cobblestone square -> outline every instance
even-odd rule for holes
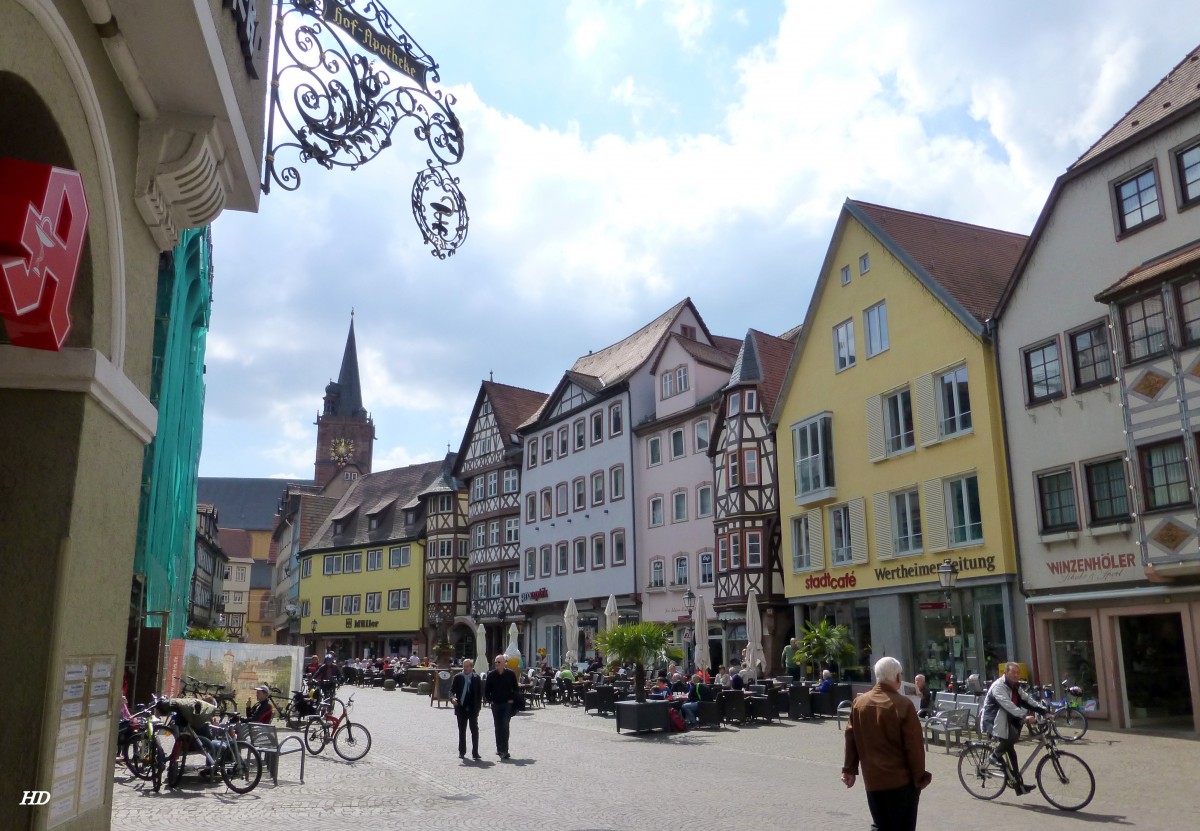
[[[354,718],[372,730],[374,745],[365,759],[353,764],[338,759],[329,747],[320,757],[307,756],[305,784],[298,783],[298,756],[283,757],[278,787],[266,776],[254,792],[238,797],[219,783],[204,784],[189,774],[179,790],[156,794],[118,769],[113,812],[113,829],[318,827],[325,831],[370,828],[458,829],[466,813],[493,829],[652,829],[665,824],[690,830],[772,829],[799,826],[865,831],[870,824],[861,782],[848,792],[839,781],[843,735],[835,722],[775,722],[673,734],[617,734],[612,718],[554,705],[516,716],[512,724],[511,760],[501,762],[496,756],[490,711],[480,713],[482,762],[459,761],[452,710],[430,706],[427,697],[364,688],[355,692]],[[1079,816],[1056,811],[1037,793],[1018,799],[1008,792],[991,804],[970,799],[957,780],[955,755],[931,746],[927,762],[935,780],[921,800],[921,827],[972,829],[998,825],[1013,829],[1076,829],[1091,823],[1168,831],[1200,827],[1194,780],[1200,768],[1200,741],[1094,730],[1075,750],[1088,761],[1097,776],[1097,797]]]

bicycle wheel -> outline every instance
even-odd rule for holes
[[[1068,811],[1077,811],[1089,804],[1095,794],[1095,780],[1092,771],[1083,759],[1073,754],[1059,751],[1046,756],[1040,761],[1036,770],[1036,781],[1046,799],[1057,808]]]
[[[231,747],[224,749],[220,766],[220,776],[228,788],[238,794],[245,794],[254,789],[260,781],[262,773],[262,762],[260,752],[248,742],[238,741]]]
[[[972,745],[963,750],[959,757],[958,774],[961,784],[975,798],[983,800],[992,800],[1001,795],[1007,786],[1004,771],[990,759],[991,749],[988,745]]]
[[[305,746],[309,753],[313,755],[319,755],[324,749],[329,740],[329,736],[323,720],[319,717],[311,717],[305,726],[303,732],[303,738]]]
[[[338,756],[348,761],[356,761],[364,757],[370,749],[372,741],[370,732],[361,725],[348,722],[338,728],[333,735],[333,743],[334,749]]]
[[[153,757],[157,747],[144,730],[140,730],[130,737],[123,750],[123,759],[126,766],[132,775],[141,780],[151,780],[153,772]]]
[[[1074,709],[1064,709],[1057,712],[1053,721],[1057,736],[1065,742],[1074,742],[1084,737],[1088,728],[1088,723],[1086,717],[1081,711]]]
[[[172,749],[170,753],[165,754],[165,783],[170,788],[176,788],[182,777],[187,758],[189,741],[182,739],[172,734],[174,739]],[[156,741],[160,736],[156,731]]]
[[[177,747],[180,743],[174,729],[166,725],[158,725],[154,727],[153,738],[154,748],[149,758],[149,763],[151,767],[150,776],[154,791],[159,791],[168,768],[169,761],[174,755]]]

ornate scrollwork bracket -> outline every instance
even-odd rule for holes
[[[414,217],[433,255],[445,260],[465,241],[468,221],[465,199],[448,167],[461,161],[464,150],[463,129],[452,109],[455,97],[429,86],[440,81],[438,66],[378,0],[277,0],[263,191],[269,194],[272,182],[287,191],[297,190],[302,179],[297,165],[312,161],[329,170],[339,166],[355,170],[391,145],[393,132],[404,118],[414,120],[413,133],[432,154],[415,178],[411,197]],[[276,128],[287,132],[276,141]]]

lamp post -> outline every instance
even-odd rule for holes
[[[310,626],[311,646],[314,656],[316,652],[316,634],[318,626],[317,619],[313,619]]]
[[[689,624],[694,622],[693,614],[696,605],[697,597],[690,588],[685,591],[683,598],[684,605],[688,614]],[[690,677],[692,666],[693,645],[695,641],[695,633],[693,629],[691,642],[688,643],[687,656],[687,670]]]
[[[947,600],[950,605],[951,621],[954,622],[953,596],[959,572],[958,564],[947,558],[936,568],[940,585],[947,595]],[[953,648],[953,634],[950,639],[948,652],[953,662],[951,676],[956,678],[958,667]],[[963,674],[965,675],[965,658],[964,660]],[[957,626],[953,630],[958,633]]]

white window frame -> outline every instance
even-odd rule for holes
[[[867,341],[867,355],[868,359],[890,348],[890,338],[888,328],[886,301],[882,301],[864,311],[864,329]]]
[[[519,532],[520,522],[518,517],[509,517],[505,519],[505,529],[504,531],[506,544],[515,544],[519,542]]]
[[[946,524],[948,547],[964,547],[982,544],[984,539],[982,524],[982,498],[979,494],[977,474],[968,475],[945,480],[944,484],[946,492]],[[959,508],[965,508],[969,513],[969,490],[967,482],[975,479],[976,485],[978,521],[974,522],[972,517],[960,517],[956,515]],[[966,528],[965,539],[955,540],[956,529]],[[978,525],[978,536],[974,537],[970,536],[971,528]],[[966,519],[965,524],[959,520]]]
[[[323,576],[330,576],[337,575],[342,573],[342,568],[343,556],[339,554],[324,555],[323,564]]]
[[[503,493],[507,494],[519,492],[519,470],[512,468],[508,468],[503,471]]]
[[[835,373],[840,373],[856,365],[856,354],[854,336],[854,320],[852,318],[835,325],[833,329],[833,337],[835,364]]]
[[[848,285],[851,281],[851,269],[849,265],[843,265],[840,270],[840,281],[842,286]]]
[[[792,529],[792,562],[793,572],[801,572],[812,569],[812,561],[809,534],[810,516],[806,513],[791,519]]]
[[[707,517],[712,515],[713,511],[712,485],[705,484],[697,487],[697,517]],[[707,506],[705,505],[706,499],[707,494]]]
[[[680,586],[688,586],[690,580],[688,557],[684,555],[675,556],[674,563],[674,580],[673,585]]]
[[[382,549],[375,549],[367,551],[367,571],[377,571],[382,569]]]
[[[574,571],[578,572],[586,570],[588,561],[588,542],[586,538],[576,538],[572,544],[572,553],[573,567]]]
[[[617,566],[624,565],[626,561],[625,538],[625,533],[623,529],[619,529],[611,532],[610,537],[610,545],[612,565]]]
[[[664,523],[664,499],[660,494],[649,498],[649,508],[648,517],[649,527],[661,527]]]
[[[821,498],[828,492],[832,492],[835,486],[833,466],[830,462],[831,447],[825,445],[833,443],[832,428],[832,416],[828,413],[822,413],[793,425],[792,430],[796,496],[798,500],[806,498],[814,499]],[[802,444],[807,446],[808,454],[801,456]],[[806,480],[809,487],[804,487]]]
[[[520,584],[519,569],[508,569],[506,572],[506,596],[515,596],[519,594]]]
[[[706,419],[701,419],[694,424],[694,446],[697,453],[708,449],[710,438],[710,422]]]
[[[606,564],[605,535],[601,533],[591,536],[592,566],[593,569],[605,568]]]
[[[970,383],[967,365],[963,364],[939,374],[936,379],[935,392],[937,401],[939,432],[941,439],[973,432],[973,416],[970,407]],[[967,409],[963,410],[960,390],[962,386],[966,386],[968,403]],[[955,412],[948,415],[947,394],[952,400]],[[947,379],[953,379],[951,384],[947,386]],[[960,373],[964,378],[959,380]]]
[[[892,493],[889,499],[891,514],[892,540],[894,556],[908,556],[921,554],[924,550],[923,528],[921,524],[919,487]],[[909,531],[906,535],[902,532],[905,528]]]
[[[652,467],[662,464],[661,442],[661,436],[652,436],[647,439],[647,466]]]
[[[665,564],[663,559],[656,558],[651,561],[651,570],[649,588],[665,588]]]
[[[699,565],[698,578],[700,586],[714,585],[714,557],[711,551],[699,552]]]
[[[672,523],[686,522],[688,518],[687,507],[687,492],[682,490],[671,493],[672,503]]]
[[[884,411],[883,415],[885,435],[885,446],[887,455],[897,455],[914,449],[916,438],[913,417],[912,396],[910,388],[906,387],[884,397],[883,402]],[[906,415],[904,405],[906,400],[908,405]]]
[[[381,592],[368,592],[366,595],[365,612],[369,614],[374,613],[379,613],[381,610]]]
[[[676,428],[669,431],[670,447],[670,459],[674,460],[682,458],[687,454],[685,433],[683,428]],[[678,451],[677,453],[676,440],[678,440]]]
[[[850,520],[850,512],[848,503],[829,508],[830,544],[830,564],[834,567],[850,565],[853,559],[853,544]]]
[[[410,565],[411,559],[411,550],[409,545],[393,546],[389,551],[389,568],[402,568]]]
[[[624,495],[624,469],[623,465],[617,465],[610,469],[610,476],[609,497],[610,501],[616,501],[622,499]]]
[[[444,581],[439,584],[439,603],[454,603],[454,584],[449,581]]]

